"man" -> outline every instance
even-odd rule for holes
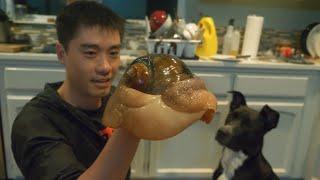
[[[100,179],[117,180],[125,178],[137,148],[140,140],[124,129],[116,130],[110,139],[100,134],[105,128],[100,121],[109,96],[112,91],[111,84],[120,64],[120,45],[123,32],[124,22],[119,16],[103,5],[90,1],[79,1],[68,5],[56,19],[57,33],[59,41],[56,46],[57,55],[60,62],[66,67],[65,81],[46,85],[44,91],[27,103],[14,122],[12,130],[12,149],[17,163],[26,179],[85,179],[96,180]]]

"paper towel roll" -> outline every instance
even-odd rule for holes
[[[247,18],[246,26],[245,31],[243,44],[242,49],[242,55],[249,55],[252,57],[250,58],[254,58],[258,55],[257,54],[259,47],[260,39],[262,31],[264,18],[260,16],[253,15],[249,15]]]

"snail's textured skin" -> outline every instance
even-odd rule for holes
[[[119,84],[115,92],[110,99],[107,105],[103,118],[103,122],[106,126],[114,128],[126,128],[139,138],[151,140],[157,140],[169,138],[179,133],[196,121],[201,119],[208,123],[211,121],[216,110],[216,98],[212,93],[208,92],[203,81],[195,76],[182,61],[174,57],[167,55],[161,55],[150,55],[138,58],[128,67]]]

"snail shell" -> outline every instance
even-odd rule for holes
[[[103,122],[107,127],[116,128],[126,128],[136,136],[143,139],[152,140],[159,140],[168,138],[176,135],[196,121],[200,119],[208,123],[212,120],[216,111],[217,101],[215,96],[206,89],[204,81],[195,76],[182,61],[175,57],[169,55],[159,54],[155,54],[138,58],[132,62],[123,75],[114,93],[110,98],[103,116]]]

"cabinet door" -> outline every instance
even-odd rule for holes
[[[277,75],[279,76],[271,75],[261,75],[255,74],[257,75],[236,75],[234,83],[234,89],[241,92],[246,96],[256,96],[261,97],[259,96],[272,97],[279,97],[298,98],[305,97],[307,90],[309,79],[309,77],[305,76],[289,76]]]
[[[220,101],[218,104],[218,109],[216,114],[211,123],[207,125],[199,121],[195,123],[176,136],[162,141],[151,141],[150,164],[150,176],[153,177],[157,176],[160,177],[208,177],[212,176],[213,169],[217,164],[219,160],[219,147],[214,137],[217,129],[224,118],[227,107],[227,101]]]
[[[303,110],[303,103],[297,103],[275,102],[270,102],[269,104],[267,100],[261,102],[255,102],[249,101],[247,102],[248,106],[255,109],[259,111],[266,103],[272,108],[276,110],[280,113],[280,119],[277,127],[274,129],[268,132],[265,136],[263,148],[263,153],[269,162],[276,173],[280,176],[288,176],[292,174],[292,168],[294,163],[303,163],[295,161],[295,150],[299,145],[296,141],[299,135],[299,128],[301,121],[301,113]]]
[[[230,75],[229,74],[217,73],[204,73],[200,72],[202,73],[196,73],[196,75],[204,81],[206,86],[209,91],[214,93],[217,96],[226,96],[227,92],[231,90],[232,90],[232,79]]]
[[[17,166],[13,156],[13,154],[11,150],[11,128],[13,124],[14,120],[17,115],[21,110],[23,107],[33,96],[20,96],[8,95],[7,98],[7,109],[8,117],[7,121],[3,121],[4,140],[5,146],[6,163],[7,173],[8,178],[19,178],[23,177],[21,172]]]
[[[306,163],[304,170],[305,170],[305,174],[304,179],[319,180],[320,180],[320,140],[319,136],[320,126],[320,122],[318,118],[316,122],[313,125],[312,130],[312,134],[309,147],[308,149]],[[320,116],[320,112],[318,112],[319,114]]]
[[[65,71],[63,69],[59,68],[53,69],[55,68],[24,68],[6,67],[4,71],[4,88],[7,90],[22,90],[23,92],[27,90],[30,91],[37,91],[37,92],[41,91],[46,83],[53,82],[61,81],[63,80],[65,75]]]
[[[146,177],[148,172],[147,171],[146,167],[148,163],[147,160],[146,155],[148,152],[147,150],[148,142],[143,140],[140,143],[135,155],[135,156],[131,164],[131,177],[134,178],[141,178]]]
[[[17,96],[10,95],[7,97],[8,119],[7,123],[3,123],[4,127],[5,143],[5,147],[6,160],[7,172],[8,178],[19,178],[23,177],[21,172],[15,162],[12,151],[11,150],[11,140],[10,136],[11,134],[11,130],[14,120],[17,115],[28,101],[34,97],[32,96]],[[140,177],[144,176],[146,172],[144,170],[145,164],[144,157],[145,153],[144,149],[145,147],[145,143],[143,140],[140,144],[136,154],[132,163],[132,177]]]
[[[309,171],[311,171],[311,179],[316,180],[320,180],[320,152],[319,154],[320,150],[320,144],[319,141],[315,149],[314,157],[312,158],[315,158],[311,160],[310,163],[314,163],[310,166],[313,168]],[[314,162],[311,161],[313,160]]]

